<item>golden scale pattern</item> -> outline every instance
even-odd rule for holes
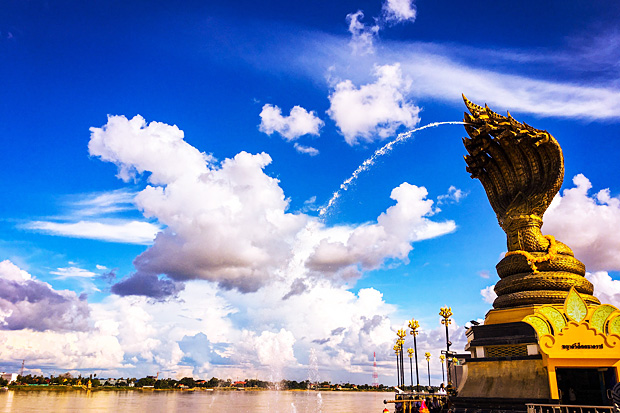
[[[508,253],[496,266],[500,280],[494,288],[498,296],[493,304],[494,308],[505,308],[536,304],[562,304],[572,286],[576,288],[588,304],[601,304],[593,295],[593,286],[585,277],[585,265],[575,258],[571,249],[551,236],[543,236],[541,231],[543,214],[562,185],[564,173],[564,163],[561,149],[556,139],[546,131],[537,129],[514,119],[510,114],[503,116],[471,102],[463,95],[468,112],[464,115],[465,129],[470,138],[462,138],[468,154],[464,157],[471,177],[480,180],[500,225],[507,235]]]

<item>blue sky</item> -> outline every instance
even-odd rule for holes
[[[421,320],[420,350],[438,355],[444,340],[437,310],[447,304],[454,308],[453,342],[462,349],[464,325],[490,310],[496,265],[505,249],[505,239],[479,182],[465,172],[462,125],[444,125],[423,130],[400,143],[359,176],[322,216],[318,212],[359,165],[400,133],[431,123],[461,121],[464,108],[460,94],[555,135],[564,150],[566,174],[563,188],[546,215],[543,230],[570,245],[587,267],[599,299],[620,305],[618,225],[620,221],[619,175],[620,61],[619,5],[604,3],[522,1],[509,6],[496,2],[440,4],[426,1],[380,0],[328,2],[147,2],[7,1],[0,4],[0,71],[2,194],[0,200],[0,326],[4,347],[0,352],[0,369],[15,370],[24,358],[30,372],[92,371],[103,375],[138,376],[162,371],[169,376],[307,378],[309,350],[316,349],[321,380],[371,382],[373,352],[377,352],[381,382],[393,384],[393,333],[412,317]],[[439,361],[433,361],[433,378],[439,380]]]

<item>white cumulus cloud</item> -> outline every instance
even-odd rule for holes
[[[451,185],[448,190],[447,194],[439,195],[437,198],[437,203],[439,204],[454,203],[458,203],[462,199],[467,196],[467,192],[462,191],[462,190],[455,187],[456,186]]]
[[[594,286],[594,295],[604,304],[611,304],[620,308],[620,280],[616,280],[611,277],[607,271],[599,271],[598,272],[586,273],[586,277]]]
[[[187,160],[201,165],[186,164],[185,172],[161,173],[158,168],[167,171],[175,169],[166,162],[175,163],[187,153],[200,154],[175,140],[183,133],[164,124],[157,124],[158,134],[152,134],[150,124],[137,129],[120,123],[134,123],[124,117],[112,118],[114,127],[92,128],[92,138],[97,140],[99,147],[112,148],[107,139],[115,143],[116,151],[107,150],[106,156],[126,170],[144,170],[143,166],[134,166],[134,161],[156,169],[144,171],[158,177],[159,185],[150,185],[136,195],[135,202],[148,219],[156,219],[164,228],[157,236],[152,246],[134,260],[137,273],[112,287],[112,291],[125,295],[144,294],[158,299],[178,293],[181,289],[176,282],[192,279],[211,280],[226,288],[250,292],[279,279],[307,277],[309,271],[338,279],[357,278],[360,271],[378,267],[387,259],[407,261],[412,242],[442,235],[455,230],[453,221],[437,222],[431,220],[433,201],[426,199],[426,189],[407,184],[402,185],[393,191],[392,198],[398,202],[378,217],[377,223],[357,226],[326,227],[315,218],[304,214],[288,212],[288,202],[277,180],[265,174],[263,168],[271,162],[270,156],[264,153],[255,155],[243,152],[216,165],[199,156]],[[122,142],[133,145],[133,139],[148,144],[152,141],[176,142],[167,159],[161,159],[159,154],[147,151],[135,161],[133,152],[125,149]],[[298,283],[295,291],[302,292],[304,283]],[[324,275],[318,269],[333,268]],[[132,135],[126,141],[121,136],[126,133]],[[163,147],[163,143],[155,142],[153,147]],[[157,277],[166,274],[169,279]]]
[[[235,290],[223,293],[234,307],[242,309],[242,313],[235,314],[237,319],[246,319],[255,334],[245,333],[246,343],[234,344],[232,353],[237,363],[252,363],[256,366],[256,339],[266,331],[265,337],[282,348],[283,356],[290,360],[291,367],[303,361],[313,348],[317,351],[322,378],[350,377],[351,372],[361,373],[360,364],[367,371],[371,365],[372,352],[377,350],[378,360],[390,356],[394,332],[390,318],[397,308],[385,302],[381,293],[373,288],[361,289],[356,295],[341,285],[337,286],[322,279],[309,285],[304,293],[287,300],[281,298],[287,289],[287,284],[283,281],[249,294],[241,294]],[[260,356],[261,364],[268,368],[267,372],[276,376],[282,372],[286,373],[288,368],[270,357],[269,353]],[[295,354],[302,357],[292,358],[288,348],[291,342]],[[292,377],[294,370],[290,368],[288,377]],[[302,378],[307,375],[305,366]],[[276,345],[270,344],[271,349]],[[245,314],[252,315],[246,318]]]
[[[154,184],[158,184],[174,180],[191,172],[195,176],[208,171],[207,165],[214,159],[209,155],[201,152],[184,141],[184,133],[177,127],[158,122],[151,122],[147,125],[146,121],[138,114],[130,120],[123,116],[108,116],[108,122],[101,128],[91,128],[91,137],[88,147],[90,154],[99,158],[104,161],[112,162],[118,166],[118,176],[125,182],[146,171],[150,172],[149,181]]]
[[[484,301],[490,304],[492,304],[497,297],[497,295],[494,290],[495,285],[490,285],[480,291]]]
[[[277,106],[265,104],[260,114],[261,122],[259,126],[259,130],[269,135],[277,131],[286,141],[293,141],[304,135],[314,135],[318,136],[320,133],[320,128],[325,124],[322,120],[316,116],[314,111],[309,112],[305,109],[299,106],[294,106],[291,110],[289,116],[283,116],[281,109]]]
[[[403,183],[392,191],[391,198],[397,201],[396,205],[390,207],[378,217],[376,224],[361,225],[346,232],[340,231],[339,239],[322,239],[308,261],[308,266],[318,271],[334,272],[348,266],[358,264],[364,269],[376,269],[386,258],[394,258],[406,261],[409,253],[413,248],[410,243],[440,236],[456,230],[456,224],[452,221],[436,222],[429,219],[433,214],[433,201],[426,199],[427,191],[424,187]]]
[[[23,270],[17,266],[9,260],[3,260],[0,264],[0,275],[3,279],[13,281],[20,282],[24,281],[31,280],[32,276],[28,272]]]
[[[383,6],[384,19],[389,23],[412,22],[416,20],[416,7],[413,0],[386,0]]]
[[[75,292],[67,290],[54,290],[51,285],[37,280],[7,259],[0,263],[0,330],[19,330],[28,329],[38,331],[83,331],[88,329],[89,309],[85,297],[78,297]]]
[[[154,217],[168,227],[157,236],[154,245],[134,261],[139,272],[160,274],[164,273],[178,280],[200,278],[216,281],[230,288],[253,290],[267,282],[273,275],[292,256],[290,246],[297,233],[305,224],[308,218],[302,215],[287,213],[288,203],[276,179],[270,177],[263,172],[263,168],[272,161],[266,153],[254,155],[243,152],[230,159],[225,160],[221,167],[199,177],[188,176],[167,183],[165,187],[148,187],[138,195],[137,202],[148,217]]]
[[[544,216],[543,232],[549,234],[554,235],[557,239],[567,244],[574,252],[576,257],[585,263],[587,268],[594,271],[604,270],[605,271],[620,270],[620,257],[617,253],[620,248],[620,198],[611,196],[609,189],[603,189],[593,194],[588,194],[593,185],[584,175],[578,174],[573,179],[574,187],[566,189],[556,196]]]
[[[328,114],[333,119],[348,143],[352,145],[358,144],[360,140],[368,142],[385,139],[393,135],[398,127],[403,126],[412,128],[420,121],[419,114],[420,109],[405,98],[411,86],[410,81],[404,78],[399,64],[375,66],[374,73],[377,79],[375,83],[367,84],[357,87],[349,80],[345,80],[338,83],[329,97],[330,103]]]
[[[370,26],[365,25],[362,21],[364,15],[362,11],[358,10],[357,12],[348,14],[346,18],[349,25],[348,29],[351,34],[350,46],[351,46],[353,54],[362,56],[374,53],[374,41],[380,29],[379,25],[377,24]]]
[[[316,148],[303,145],[299,144],[298,142],[294,143],[294,147],[298,152],[310,155],[311,156],[315,156],[319,154],[319,152]]]
[[[245,330],[242,333],[240,342],[234,349],[234,354],[243,354],[239,359],[245,364],[253,364],[255,368],[261,369],[268,373],[267,377],[269,381],[279,381],[287,377],[285,371],[299,366],[294,354],[293,346],[296,341],[294,334],[282,327],[279,332],[275,332],[264,330],[259,334],[253,331]]]
[[[67,332],[49,331],[41,332],[28,329],[7,332],[0,339],[0,359],[5,363],[20,359],[28,360],[28,364],[32,366],[56,366],[55,371],[62,371],[78,369],[117,369],[123,366],[123,359],[124,353],[117,339],[111,335],[102,334],[98,331],[92,332]],[[48,370],[45,374],[53,374],[54,370]]]

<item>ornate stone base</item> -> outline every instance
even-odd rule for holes
[[[473,355],[462,367],[462,375],[458,383],[458,397],[451,399],[456,410],[462,412],[475,410],[481,412],[504,411],[526,411],[526,403],[559,403],[551,397],[547,370],[544,366],[543,356],[539,354],[536,334],[531,326],[522,322],[502,322],[493,324],[474,326],[467,331],[468,341],[466,348]],[[494,310],[496,320],[514,320],[532,311],[532,307],[515,310]]]
[[[491,358],[471,359],[463,366],[463,383],[458,387],[458,398],[493,399],[512,399],[537,400],[544,400],[548,402],[551,398],[547,373],[541,356],[526,356],[520,359],[495,359]]]

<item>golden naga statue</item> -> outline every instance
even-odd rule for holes
[[[472,178],[480,179],[500,225],[507,235],[508,254],[495,266],[501,279],[495,286],[497,297],[493,304],[495,309],[537,304],[562,304],[572,286],[576,288],[588,304],[601,304],[593,295],[593,286],[585,277],[585,266],[574,255],[569,247],[550,236],[544,236],[541,231],[544,213],[562,185],[564,172],[563,156],[559,144],[551,134],[515,120],[509,113],[506,117],[470,102],[464,95],[464,101],[470,113],[465,113],[465,128],[469,137],[462,140],[469,155],[465,156],[468,171]]]

